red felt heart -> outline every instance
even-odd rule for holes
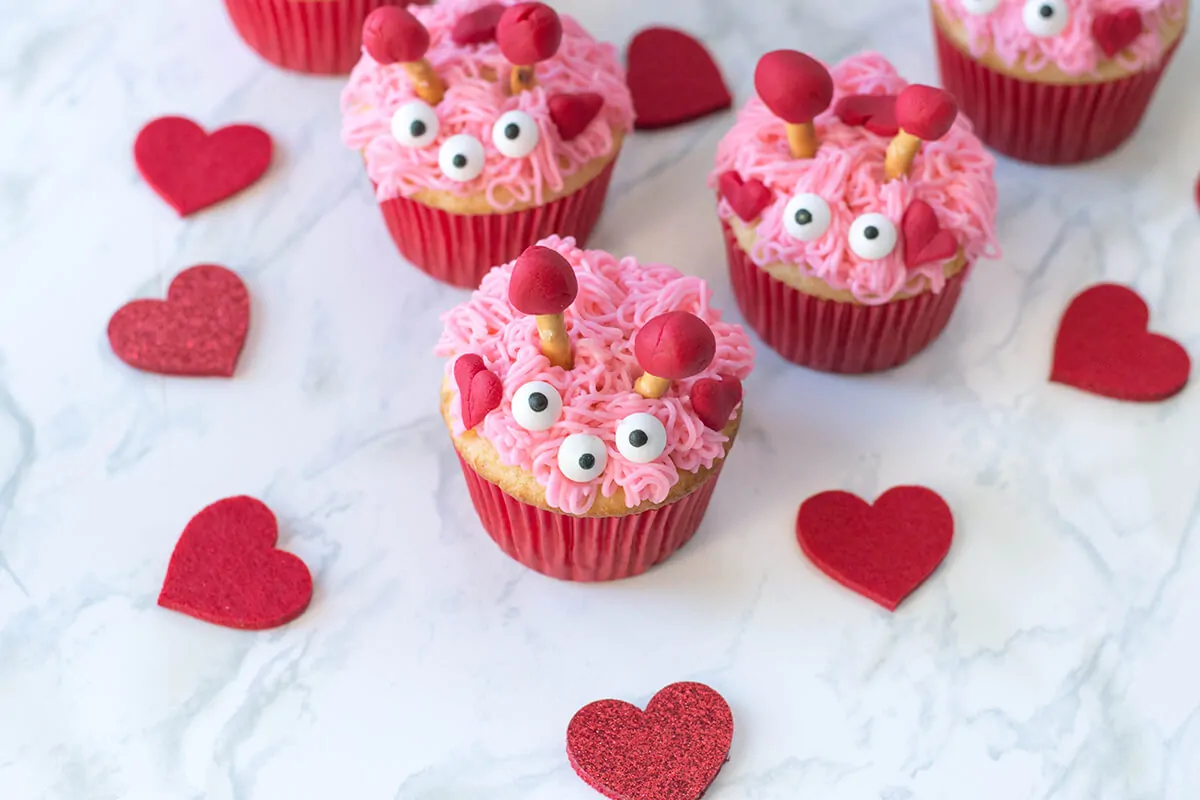
[[[899,124],[896,117],[896,95],[876,95],[860,94],[843,97],[835,106],[835,112],[842,122],[851,126],[861,126],[878,135],[888,137],[895,136],[899,131]]]
[[[504,5],[497,3],[492,3],[465,14],[458,19],[452,31],[452,40],[457,44],[464,46],[482,44],[495,41],[497,26],[506,9]]]
[[[1128,287],[1114,284],[1099,284],[1084,291],[1073,299],[1062,318],[1055,346],[1051,380],[1102,396],[1123,400],[1148,402],[1164,400],[1180,392],[1188,382],[1190,371],[1190,358],[1182,346],[1168,337],[1148,332],[1149,310],[1140,296]]]
[[[248,332],[250,307],[248,291],[238,275],[223,267],[214,265],[199,265],[179,273],[169,285],[166,301],[146,299],[129,302],[113,315],[108,326],[108,336],[112,350],[124,362],[141,370],[170,375],[231,377]]]
[[[1134,42],[1144,30],[1143,18],[1139,10],[1132,8],[1124,8],[1114,12],[1097,14],[1093,20],[1092,31],[1093,37],[1106,55],[1112,58]]]
[[[703,424],[710,429],[720,431],[728,424],[734,411],[743,398],[743,390],[741,382],[732,376],[722,375],[720,380],[705,378],[697,381],[693,384],[690,394],[692,408]]]
[[[602,700],[587,705],[575,714],[567,729],[567,752],[574,770],[587,784],[612,800],[698,800],[708,789],[727,759],[733,736],[733,718],[730,708],[720,694],[704,684],[686,682],[669,685],[654,696],[644,711],[620,700]]]
[[[842,491],[829,491],[811,497],[800,506],[796,525],[797,537],[804,552],[816,566],[839,583],[891,610],[928,578],[945,557],[951,544],[954,526],[951,511],[943,499],[930,489],[916,486],[902,486],[889,489],[871,506],[855,495]]]
[[[186,526],[175,547],[158,601],[159,605],[217,625],[248,630],[261,630],[280,626],[298,617],[309,605],[313,588],[311,575],[306,565],[295,555],[275,549],[278,533],[276,517],[266,505],[251,497],[239,496],[218,501],[199,512]]]
[[[475,354],[465,354],[457,359],[454,366],[454,373],[461,400],[461,415],[464,426],[468,431],[478,425],[493,410],[499,406],[503,397],[503,386],[499,378],[486,368],[481,357]]]
[[[164,117],[152,121],[141,130],[134,145],[135,160],[140,173],[150,186],[182,216],[187,216],[233,195],[254,183],[265,173],[271,161],[272,143],[270,136],[260,128],[249,125],[235,125],[219,129],[209,134],[193,121],[182,117]]]
[[[556,94],[549,97],[547,103],[550,116],[563,141],[571,141],[581,134],[596,117],[604,106],[604,97],[597,93],[586,92],[571,94]]]
[[[924,264],[945,261],[955,256],[959,249],[958,242],[952,233],[941,228],[934,209],[923,200],[913,200],[909,205],[902,220],[906,266],[911,269]]]
[[[663,27],[651,27],[638,32],[630,42],[627,57],[627,81],[632,95],[636,116],[635,127],[642,129],[662,128],[685,123],[732,106],[732,97],[713,58],[700,42],[682,31]]]
[[[761,181],[754,179],[745,182],[738,172],[730,170],[722,174],[719,179],[719,190],[722,196],[730,205],[732,209],[743,221],[750,222],[758,218],[773,200],[772,192]]]

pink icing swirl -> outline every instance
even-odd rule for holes
[[[475,429],[496,448],[503,463],[531,472],[545,490],[547,504],[570,514],[587,513],[599,492],[610,498],[620,486],[628,507],[665,500],[682,472],[708,468],[724,456],[725,434],[707,428],[691,409],[690,388],[697,380],[725,375],[744,380],[752,370],[754,355],[748,337],[740,326],[721,321],[720,313],[709,306],[711,292],[705,282],[660,264],[640,264],[632,258],[619,259],[605,252],[580,250],[571,238],[552,237],[539,243],[562,254],[574,266],[580,287],[575,302],[565,312],[566,326],[574,348],[575,365],[571,371],[551,366],[541,351],[535,320],[514,310],[507,297],[513,263],[492,269],[470,300],[443,315],[445,327],[436,352],[444,357],[476,352],[504,384],[504,402]],[[716,341],[716,356],[708,368],[692,378],[675,382],[665,397],[650,401],[632,390],[642,372],[633,353],[633,336],[649,319],[672,310],[689,311],[711,325]],[[616,447],[617,425],[627,416],[640,411],[654,415],[665,427],[668,440],[663,454],[647,465],[629,462]],[[527,431],[516,422],[510,406],[513,395],[525,383],[537,380],[553,385],[563,398],[563,416],[546,432]],[[557,467],[557,452],[567,436],[577,433],[596,435],[605,442],[609,458],[603,476],[588,484],[567,480]],[[461,406],[457,391],[451,407],[454,434],[462,435]],[[446,366],[446,377],[453,384],[453,359]]]
[[[742,109],[732,130],[721,141],[709,185],[716,190],[721,174],[734,169],[746,180],[758,179],[776,195],[755,226],[757,239],[749,255],[758,266],[780,263],[791,264],[835,288],[847,290],[862,304],[883,304],[903,292],[940,291],[945,283],[943,263],[930,263],[907,269],[901,245],[883,259],[867,260],[852,252],[848,237],[852,223],[860,214],[882,213],[900,230],[904,211],[915,198],[932,205],[942,227],[954,233],[967,260],[998,255],[995,233],[997,193],[993,175],[995,161],[973,134],[971,125],[961,114],[943,140],[924,143],[906,180],[885,181],[884,162],[889,139],[840,121],[834,111],[839,99],[850,94],[896,94],[908,84],[881,55],[869,53],[849,58],[832,70],[835,86],[834,104],[815,121],[821,148],[814,159],[798,159],[790,156],[784,124],[755,96]],[[807,243],[787,233],[783,214],[791,196],[801,193],[817,194],[829,204],[833,219],[824,235]],[[719,199],[719,215],[728,221],[736,216],[726,199]]]
[[[344,144],[363,153],[380,202],[426,189],[466,196],[484,193],[491,206],[500,212],[518,204],[543,204],[547,190],[560,192],[566,179],[591,160],[614,152],[614,131],[627,132],[633,121],[632,101],[614,47],[596,42],[572,17],[562,17],[564,35],[558,54],[536,66],[537,87],[514,96],[507,95],[507,77],[511,68],[495,42],[461,47],[451,39],[458,18],[496,0],[442,0],[434,5],[408,8],[429,30],[432,43],[425,57],[447,85],[446,95],[436,108],[440,131],[434,143],[422,148],[404,147],[391,134],[391,119],[398,107],[417,97],[402,65],[381,65],[364,52],[341,97]],[[606,100],[603,109],[582,134],[568,142],[562,142],[548,112],[548,97],[555,93],[596,92]],[[438,165],[439,146],[449,137],[463,132],[482,142],[486,156],[484,171],[477,178],[460,184],[444,175]],[[502,156],[492,141],[492,126],[504,112],[516,109],[526,112],[538,123],[540,137],[536,149],[523,159]]]
[[[999,5],[988,14],[971,14],[962,0],[934,0],[949,18],[964,25],[969,36],[969,50],[976,59],[992,50],[1007,65],[1012,66],[1022,59],[1025,70],[1035,73],[1053,64],[1069,75],[1078,76],[1095,72],[1101,64],[1108,59],[1092,35],[1092,23],[1098,15],[1129,8],[1138,10],[1143,16],[1144,32],[1125,50],[1114,58],[1125,69],[1134,71],[1157,66],[1169,45],[1160,32],[1165,24],[1178,21],[1186,9],[1186,0],[1054,0],[1064,5],[1069,12],[1068,26],[1057,36],[1037,37],[1026,26],[1022,15],[1027,0],[999,0]]]

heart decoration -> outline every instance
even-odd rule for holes
[[[568,93],[556,94],[549,97],[547,102],[549,114],[563,141],[570,141],[578,137],[599,114],[604,105],[604,97],[598,93],[586,92],[572,94]]]
[[[491,3],[461,16],[457,21],[452,31],[452,40],[457,44],[463,46],[482,44],[495,41],[497,26],[506,9],[504,5],[497,3]]]
[[[721,196],[727,201],[734,212],[746,223],[758,219],[763,211],[771,204],[773,197],[772,191],[756,178],[745,182],[738,172],[732,170],[724,173],[719,177],[718,186]]]
[[[1113,284],[1100,284],[1084,290],[1072,300],[1062,318],[1055,345],[1051,381],[1075,387],[1090,393],[1119,400],[1149,402],[1165,400],[1180,392],[1187,384],[1190,374],[1190,358],[1185,349],[1174,339],[1148,332],[1149,311],[1143,299],[1129,287]]]
[[[235,273],[218,265],[201,265],[189,268],[175,277],[169,286],[166,301],[147,299],[133,301],[120,308],[110,320],[107,333],[112,350],[121,360],[140,370],[169,375],[229,377],[233,374],[248,331],[250,307],[249,295],[243,282]]]
[[[913,199],[909,205],[902,220],[906,266],[911,269],[924,264],[942,262],[950,259],[958,253],[959,247],[957,240],[950,231],[942,229],[933,208],[926,201]]]
[[[175,547],[157,605],[215,624],[238,629],[261,630],[280,626],[298,617],[309,605],[313,589],[311,574],[303,561],[293,554],[276,549],[278,531],[276,517],[265,504],[247,495],[220,500],[200,511],[186,526]]]
[[[1093,20],[1092,31],[1093,37],[1107,57],[1112,58],[1132,44],[1144,30],[1144,23],[1140,11],[1134,8],[1124,8],[1115,12],[1097,14]]]
[[[183,217],[222,201],[252,185],[266,172],[271,160],[273,146],[269,134],[257,127],[249,125],[235,125],[219,129],[210,134],[190,119],[172,116],[153,120],[140,131],[134,146],[135,160],[139,171],[150,186]]]
[[[651,27],[638,32],[629,43],[627,58],[627,82],[632,95],[636,116],[635,127],[639,129],[663,128],[692,121],[732,106],[732,96],[712,56],[699,41],[683,31],[664,27]]]
[[[801,548],[814,565],[841,584],[892,611],[931,575],[947,554],[952,541],[954,525],[950,509],[938,494],[924,487],[902,486],[889,489],[871,506],[855,495],[842,491],[829,491],[811,497],[802,504],[797,515],[796,532]]]
[[[708,378],[697,380],[691,388],[690,397],[693,410],[705,426],[713,430],[722,431],[729,422],[734,411],[743,399],[743,388],[741,382],[735,377],[722,375],[719,380]]]
[[[697,800],[707,791],[728,758],[733,736],[733,713],[719,693],[704,684],[686,682],[669,685],[653,697],[644,712],[631,704],[617,700],[601,700],[587,705],[575,714],[567,729],[567,751],[573,768],[586,783],[611,800]]]
[[[475,354],[464,354],[457,359],[454,366],[454,373],[461,400],[461,416],[464,427],[468,430],[475,428],[489,413],[501,404],[503,396],[503,386],[499,378],[486,368],[481,357]]]
[[[860,94],[843,97],[835,106],[835,113],[843,123],[852,126],[860,126],[880,136],[893,137],[899,132],[900,128],[896,115],[897,95],[878,95]]]

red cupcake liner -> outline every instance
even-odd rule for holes
[[[361,32],[366,16],[379,7],[405,4],[400,0],[224,0],[235,27],[243,40],[261,56],[270,62],[286,69],[315,74],[344,74],[349,72],[361,57]]]
[[[869,307],[810,296],[780,281],[756,265],[742,249],[728,223],[722,220],[732,285],[743,316],[765,343],[786,359],[801,366],[828,372],[856,374],[883,370],[902,365],[931,344],[945,328],[958,301],[969,267],[948,280],[940,293],[926,292],[911,298]]]
[[[1179,41],[1166,53],[1159,66],[1117,80],[1088,84],[1053,84],[1024,80],[1002,74],[974,60],[949,39],[935,22],[942,85],[956,97],[963,113],[973,122],[976,133],[986,145],[1014,159],[1039,164],[1062,165],[1094,160],[1116,149],[1135,132],[1175,51]]]
[[[539,508],[518,500],[481,476],[460,456],[460,462],[474,506],[485,529],[504,552],[523,565],[553,578],[583,582],[612,581],[641,574],[668,558],[691,539],[704,517],[719,476],[719,469],[695,490],[673,502],[644,512],[614,517],[576,517]]]
[[[398,197],[379,204],[389,231],[404,258],[432,277],[456,286],[474,289],[491,268],[512,261],[528,247],[550,235],[574,236],[580,248],[584,246],[602,211],[615,163],[615,158],[602,172],[575,192],[545,205],[515,212],[483,215],[461,215],[431,207],[408,198]]]

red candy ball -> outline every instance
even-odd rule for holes
[[[774,114],[788,123],[799,124],[810,122],[831,105],[834,89],[832,78],[827,69],[818,61],[805,54],[790,50],[778,50],[766,54],[759,60],[755,72],[755,85],[757,93]]]
[[[930,141],[940,139],[948,133],[958,115],[958,105],[952,96],[946,91],[928,86],[914,84],[907,87],[899,95],[896,102],[895,113],[898,123],[903,130],[923,140]]]
[[[557,252],[548,248],[536,245],[526,249],[516,261],[510,280],[509,297],[511,304],[524,314],[535,315],[560,314],[575,301],[578,291],[578,283],[574,270],[568,261]]]
[[[647,322],[637,334],[634,344],[635,355],[642,368],[651,375],[672,380],[680,380],[696,374],[705,369],[714,359],[716,346],[715,337],[710,327],[695,315],[681,310],[663,314]]]
[[[382,64],[407,63],[415,62],[423,58],[430,45],[430,35],[426,28],[410,13],[402,7],[389,6],[376,9],[366,18],[363,28],[363,44],[369,55],[376,61]]]
[[[505,58],[514,65],[529,66],[545,60],[553,56],[559,48],[563,33],[561,22],[556,12],[544,3],[528,2],[510,6],[500,18],[496,31],[496,39]]]

